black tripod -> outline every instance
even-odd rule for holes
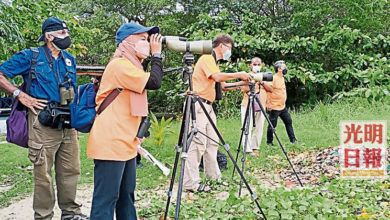
[[[246,109],[244,122],[241,129],[242,130],[240,139],[239,144],[237,150],[236,160],[237,160],[241,149],[242,139],[245,134],[244,151],[243,150],[242,166],[242,172],[244,172],[244,168],[246,157],[246,149],[248,140],[248,136],[250,127],[250,119],[252,119],[248,116],[252,115],[253,117],[253,127],[255,127],[255,121],[254,102],[256,101],[260,108],[262,113],[265,117],[270,126],[271,126],[273,134],[274,134],[283,152],[293,171],[301,187],[303,187],[303,185],[298,175],[295,170],[293,165],[290,160],[287,153],[284,148],[279,138],[276,133],[276,129],[273,126],[261,103],[259,98],[255,94],[255,85],[254,81],[253,81],[249,83],[250,93],[248,96],[248,102],[247,109]],[[242,182],[240,181],[239,197],[241,194]],[[234,167],[232,176],[234,176],[235,170],[236,167]],[[236,87],[234,86],[229,86],[232,87]]]
[[[249,86],[250,90],[250,94],[248,96],[248,102],[245,113],[244,121],[241,128],[241,134],[238,147],[237,150],[236,160],[237,162],[238,158],[241,148],[243,138],[245,135],[245,139],[243,147],[243,156],[241,161],[242,163],[242,167],[241,169],[243,173],[244,173],[246,157],[246,151],[248,146],[249,138],[249,134],[251,127],[250,128],[251,121],[252,119],[253,127],[256,127],[255,120],[254,100],[255,94],[255,83],[250,81]],[[241,196],[242,186],[242,181],[240,180],[239,196]],[[234,166],[232,177],[234,176],[235,171],[235,167]]]
[[[230,147],[224,140],[217,128],[215,123],[213,122],[204,105],[197,95],[193,92],[192,79],[192,74],[193,70],[192,66],[194,63],[194,56],[187,51],[183,58],[183,62],[185,65],[183,74],[188,75],[189,85],[189,93],[186,97],[183,118],[181,125],[178,142],[176,148],[176,154],[170,185],[168,192],[168,196],[164,218],[165,220],[167,217],[174,183],[180,155],[181,155],[181,163],[176,205],[175,215],[175,219],[178,220],[180,211],[182,189],[183,187],[183,177],[186,160],[188,156],[187,153],[190,145],[195,135],[200,134],[221,146],[223,146],[238,172],[242,180],[248,189],[253,199],[265,220],[267,219],[258,201],[257,196],[250,187],[243,174],[239,168],[230,151]],[[204,133],[198,130],[196,126],[196,120],[195,103],[198,102],[203,111],[218,137],[219,141],[209,137]],[[192,120],[192,127],[190,130],[190,120]]]

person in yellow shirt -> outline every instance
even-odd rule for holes
[[[106,107],[104,111],[97,115],[89,135],[87,147],[87,157],[94,159],[94,188],[91,212],[91,220],[100,220],[113,219],[115,209],[116,219],[137,219],[134,203],[134,193],[136,182],[136,163],[137,147],[140,143],[136,135],[143,116],[147,116],[148,112],[146,90],[160,89],[163,74],[161,56],[162,39],[159,27],[144,27],[136,23],[132,22],[121,25],[116,34],[117,48],[113,57],[108,64],[103,74],[99,89],[96,97],[97,109],[102,105],[103,101],[114,89],[123,89],[115,99]],[[152,53],[151,68],[151,73],[145,72],[141,62]],[[150,43],[147,41],[150,35]]]
[[[290,114],[289,114],[285,104],[287,97],[286,87],[284,77],[287,73],[286,65],[284,61],[277,61],[274,65],[274,69],[276,73],[273,78],[272,87],[272,93],[269,94],[269,104],[268,108],[270,111],[269,118],[274,128],[276,128],[277,124],[278,117],[280,117],[285,125],[288,136],[291,143],[297,142],[294,132],[292,124],[292,120]],[[273,145],[273,135],[272,128],[269,124],[267,131],[267,145]]]
[[[227,35],[221,34],[216,36],[212,43],[213,49],[212,55],[202,55],[199,59],[195,66],[193,76],[193,90],[199,97],[199,101],[203,102],[204,105],[213,122],[216,124],[216,116],[213,109],[212,104],[215,100],[219,90],[216,91],[216,82],[221,83],[221,88],[225,91],[232,90],[232,88],[225,88],[225,86],[236,85],[240,85],[245,82],[229,83],[225,83],[225,81],[237,79],[249,80],[251,75],[245,72],[227,73],[221,72],[217,63],[218,60],[226,60],[230,58],[232,48],[234,44],[232,39]],[[187,162],[185,166],[183,183],[184,189],[191,191],[197,190],[200,191],[209,191],[210,188],[201,183],[201,179],[199,173],[199,167],[200,161],[203,155],[204,169],[205,176],[210,179],[219,179],[221,175],[217,161],[217,155],[218,145],[203,135],[198,133],[193,139],[189,148]],[[217,141],[218,137],[200,106],[198,102],[195,104],[196,118],[196,126],[200,132]]]
[[[248,138],[248,144],[246,148],[246,153],[252,153],[253,156],[257,156],[257,152],[255,152],[259,149],[261,142],[263,133],[263,129],[265,118],[261,111],[259,112],[255,112],[255,123],[256,127],[254,129],[252,134],[253,121],[253,117],[251,117],[250,122],[250,128]],[[267,96],[267,92],[272,92],[272,88],[268,82],[257,82],[255,86],[255,91],[259,96],[261,104],[265,109],[266,106]],[[245,115],[248,103],[248,96],[249,86],[244,86],[240,88],[243,93],[243,99],[241,103],[241,118],[242,124],[244,123]],[[262,64],[262,60],[258,57],[254,57],[251,60],[250,66],[253,74],[258,73],[261,71]]]

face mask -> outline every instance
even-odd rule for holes
[[[283,75],[286,75],[288,71],[287,69],[283,69],[282,71]]]
[[[261,71],[261,66],[253,66],[253,72],[258,73]]]
[[[223,53],[223,58],[224,60],[228,60],[230,58],[231,54],[231,50],[227,50],[225,53],[224,55]]]
[[[143,40],[142,40],[135,44],[131,42],[123,41],[126,43],[130,46],[133,47],[136,53],[137,57],[144,59],[149,56],[150,52],[150,47],[148,42]],[[134,45],[136,46],[133,46]]]
[[[54,38],[52,42],[52,43],[56,49],[61,50],[68,49],[71,44],[71,40],[69,36],[62,38],[52,36],[54,37]]]

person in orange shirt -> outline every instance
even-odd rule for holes
[[[240,85],[246,82],[229,83],[225,83],[225,81],[237,79],[249,80],[251,75],[245,72],[225,73],[221,72],[217,63],[218,60],[226,60],[230,58],[232,48],[234,44],[232,39],[227,35],[221,34],[216,36],[212,43],[213,49],[212,55],[202,55],[199,59],[195,66],[193,76],[193,90],[199,97],[199,99],[204,105],[213,122],[216,124],[216,116],[213,109],[212,104],[216,99],[216,95],[220,92],[216,86],[217,82],[221,83],[221,90],[228,91],[235,88],[225,88],[225,86],[236,85]],[[200,133],[205,134],[214,140],[218,141],[218,137],[211,124],[197,101],[195,105],[196,117],[196,125],[199,132],[193,139],[189,148],[187,161],[184,172],[183,188],[189,191],[209,191],[210,188],[201,183],[201,179],[199,173],[199,167],[200,161],[203,155],[204,169],[205,176],[210,179],[220,179],[221,175],[217,161],[217,156],[218,144],[207,138]]]
[[[159,27],[144,27],[136,23],[132,22],[121,25],[116,34],[117,48],[113,57],[108,64],[104,72],[96,98],[97,110],[104,100],[113,90],[120,88],[123,89],[104,111],[97,115],[89,135],[87,149],[87,155],[94,160],[94,189],[90,219],[95,220],[113,219],[115,209],[116,219],[137,219],[134,203],[134,193],[136,182],[136,164],[137,146],[141,144],[136,135],[143,116],[147,116],[148,112],[146,90],[160,89],[163,74],[161,56],[162,39]],[[151,72],[147,73],[143,70],[142,61],[152,53]],[[150,43],[147,41],[150,35]]]
[[[276,73],[273,78],[272,87],[272,93],[269,94],[269,104],[268,108],[270,111],[269,118],[274,128],[276,129],[277,123],[279,115],[285,125],[287,133],[291,143],[293,143],[297,141],[293,131],[292,120],[290,114],[289,114],[285,104],[287,97],[286,87],[284,77],[285,74],[287,74],[287,70],[286,65],[284,61],[277,61],[274,65],[274,69]],[[267,131],[267,145],[273,145],[273,135],[272,128],[269,124]]]
[[[265,118],[261,111],[259,112],[255,112],[255,121],[256,127],[254,128],[253,135],[252,134],[253,121],[253,117],[251,117],[250,122],[250,128],[248,138],[248,143],[246,149],[246,153],[252,153],[253,156],[257,156],[256,150],[257,151],[261,143],[263,133],[263,129]],[[255,90],[258,95],[259,93],[260,102],[261,100],[261,104],[265,109],[267,98],[267,92],[272,92],[272,87],[266,82],[257,82],[255,86]],[[245,115],[248,103],[248,96],[249,86],[244,86],[240,88],[243,93],[243,99],[241,103],[241,120],[244,124]],[[252,73],[259,73],[261,69],[262,65],[262,60],[258,57],[254,57],[251,60],[250,68],[251,66]]]

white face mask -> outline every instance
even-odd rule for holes
[[[253,66],[253,70],[252,68],[253,72],[258,73],[260,72],[262,67],[260,66]]]
[[[140,40],[137,44],[131,43],[133,42],[123,41],[126,43],[130,46],[133,47],[136,53],[137,57],[144,59],[149,56],[150,52],[150,47],[148,42],[143,40]],[[134,45],[136,46],[133,46]]]
[[[224,55],[223,53],[223,58],[224,60],[228,60],[231,56],[231,50],[230,49],[226,51]]]

